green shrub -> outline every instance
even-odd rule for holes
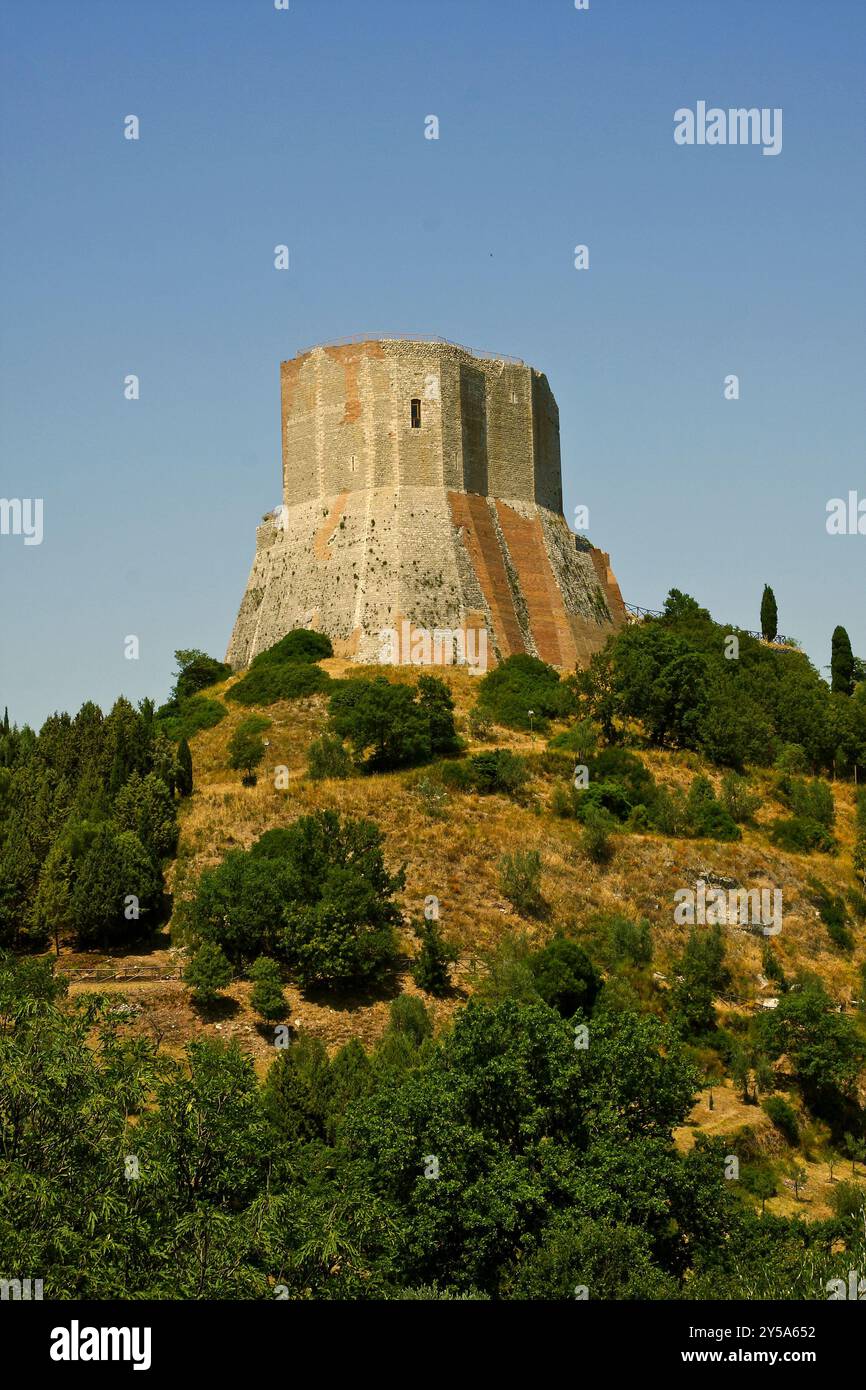
[[[483,741],[489,739],[493,732],[493,720],[485,713],[476,706],[470,711],[467,722],[468,731],[471,737]]]
[[[808,765],[805,749],[800,744],[785,744],[776,758],[774,765],[775,769],[785,774],[795,775],[804,773],[807,769]]]
[[[541,870],[541,858],[538,850],[518,851],[502,856],[500,860],[500,889],[517,911],[524,915],[535,916],[541,915],[545,906],[540,890]]]
[[[609,863],[613,857],[614,849],[609,832],[609,821],[602,815],[597,813],[587,817],[581,836],[581,847],[583,851],[592,862],[600,867]]]
[[[420,989],[433,995],[444,995],[450,987],[450,966],[459,958],[456,946],[443,937],[435,921],[424,921],[415,929],[422,946],[412,965],[411,976]]]
[[[211,1004],[219,997],[220,993],[231,981],[233,974],[232,966],[218,943],[205,941],[198,948],[183,972],[183,981],[191,987],[195,1001],[200,1005],[207,1006]]]
[[[191,738],[198,732],[215,727],[228,714],[225,706],[219,701],[200,696],[193,696],[173,705],[163,705],[157,713],[158,727],[165,736],[175,742]]]
[[[414,1048],[419,1048],[433,1034],[433,1026],[423,1001],[416,996],[403,992],[390,1003],[388,1029],[409,1039]]]
[[[779,1096],[769,1096],[762,1103],[762,1108],[776,1127],[791,1146],[798,1146],[800,1139],[800,1130],[798,1117],[796,1112],[789,1102]]]
[[[786,819],[778,819],[772,822],[768,828],[769,838],[776,847],[789,852],[802,853],[818,852],[835,855],[838,845],[827,827],[813,820],[795,817]]]
[[[201,690],[226,679],[231,673],[231,666],[219,661],[196,649],[179,650],[174,653],[178,665],[170,703],[176,706],[195,695]]]
[[[835,819],[835,804],[832,790],[828,783],[819,779],[806,779],[784,775],[778,779],[775,791],[776,798],[790,810],[795,818],[815,822],[829,829],[833,826]]]
[[[842,1181],[835,1184],[831,1190],[829,1199],[835,1218],[840,1221],[855,1221],[861,1223],[866,1213],[866,1192],[862,1184],[850,1181]]]
[[[598,737],[596,727],[590,720],[579,720],[568,729],[556,734],[550,741],[548,746],[551,750],[572,753],[579,764],[585,764],[597,751]]]
[[[845,901],[842,896],[833,894],[817,879],[811,877],[808,881],[811,902],[815,906],[833,944],[845,950],[853,949],[854,941],[848,926],[848,915]]]
[[[350,743],[367,771],[381,771],[419,763],[454,752],[459,746],[453,719],[453,701],[447,686],[438,677],[422,676],[416,687],[390,682],[384,677],[369,679],[356,678],[342,682],[330,699],[330,721],[333,732]]]
[[[240,722],[228,744],[228,762],[231,769],[243,771],[248,781],[253,779],[255,770],[264,759],[265,749],[261,734],[260,715]]]
[[[526,654],[518,654],[508,658],[482,678],[479,687],[477,709],[500,725],[520,729],[534,729],[540,732],[547,729],[549,719],[564,717],[575,709],[575,695],[570,686],[561,681],[557,671],[542,661]]]
[[[473,755],[469,760],[469,766],[472,788],[481,794],[489,794],[499,792],[508,795],[513,795],[521,790],[526,783],[527,775],[525,760],[506,749],[497,749]]]
[[[644,966],[650,963],[653,953],[650,924],[644,918],[636,923],[621,914],[614,914],[608,921],[608,945],[611,958],[616,961],[625,961],[634,966]]]
[[[263,953],[286,964],[302,985],[352,985],[379,978],[392,966],[396,952],[395,929],[402,917],[392,895],[404,885],[404,873],[389,874],[384,865],[381,833],[371,821],[342,819],[334,811],[322,811],[266,833],[249,851],[231,851],[217,868],[203,871],[193,898],[181,907],[181,925],[189,939],[217,941],[231,958],[243,962]]]
[[[353,770],[351,757],[342,740],[335,735],[326,734],[310,743],[307,752],[309,778],[316,780],[323,780],[329,778],[344,779],[350,776]]]
[[[252,1008],[264,1019],[270,1021],[284,1018],[287,1011],[287,1006],[283,991],[279,964],[274,960],[264,956],[258,958],[250,968],[249,975],[254,984],[250,1000]]]
[[[226,698],[244,705],[269,705],[282,700],[292,700],[309,696],[325,690],[331,682],[327,674],[314,664],[297,662],[293,664],[283,663],[266,664],[251,667],[248,673],[226,693]]]
[[[686,801],[686,818],[691,834],[699,838],[707,838],[729,842],[741,839],[741,831],[725,808],[718,800],[709,779],[702,775],[697,775],[693,781]]]
[[[251,671],[267,666],[304,663],[314,663],[333,656],[333,648],[330,638],[321,633],[304,629],[294,629],[279,641],[256,656],[251,664]]]
[[[578,1010],[589,1016],[602,985],[602,977],[596,970],[585,950],[576,943],[558,934],[548,945],[530,955],[528,964],[538,993],[545,1002],[566,1018],[571,1018]]]
[[[732,771],[722,777],[721,790],[721,804],[732,820],[739,824],[750,823],[761,804],[761,796],[751,793],[747,779]]]

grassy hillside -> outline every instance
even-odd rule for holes
[[[521,936],[537,948],[561,931],[578,940],[596,960],[600,930],[613,913],[650,923],[653,952],[651,980],[641,986],[643,1006],[661,1014],[689,931],[673,922],[674,892],[699,880],[784,891],[784,927],[772,946],[788,978],[805,968],[819,976],[836,1005],[857,1018],[866,950],[866,925],[853,922],[853,950],[834,945],[816,907],[810,881],[817,879],[834,895],[851,888],[855,793],[851,784],[833,784],[838,855],[785,853],[768,842],[766,826],[780,810],[772,800],[773,772],[752,773],[749,788],[762,799],[753,821],[735,844],[626,832],[613,835],[614,856],[606,867],[594,864],[581,847],[581,825],[553,814],[550,797],[562,778],[563,759],[546,751],[556,724],[541,735],[494,727],[483,741],[471,736],[468,715],[477,695],[478,681],[461,670],[441,672],[453,695],[459,731],[470,753],[501,746],[524,756],[531,777],[520,798],[449,790],[437,815],[429,815],[418,783],[434,774],[425,768],[312,782],[307,775],[306,749],[327,725],[327,696],[322,693],[257,709],[227,701],[228,717],[191,738],[195,792],[181,803],[179,851],[168,877],[177,904],[191,893],[202,870],[217,864],[229,849],[249,848],[261,834],[321,808],[375,820],[385,835],[385,859],[391,870],[406,865],[400,961],[388,984],[348,994],[286,986],[290,1021],[305,1034],[321,1039],[331,1053],[355,1036],[369,1049],[383,1036],[395,993],[419,993],[408,971],[418,944],[411,926],[431,893],[440,900],[441,926],[460,951],[446,998],[424,997],[438,1030],[485,980],[491,956],[507,940]],[[273,1031],[250,1010],[251,983],[238,980],[227,989],[224,1003],[204,1012],[193,1007],[186,986],[178,979],[117,980],[103,987],[121,990],[137,1012],[136,1030],[154,1036],[175,1055],[194,1036],[234,1037],[254,1056],[260,1076],[273,1058]],[[712,1056],[698,1053],[715,1085],[704,1089],[689,1123],[675,1136],[679,1148],[688,1149],[699,1132],[728,1136],[746,1130],[751,1152],[776,1160],[792,1150],[759,1105],[746,1102]],[[731,983],[715,1006],[722,1028],[761,1010],[779,989],[762,971],[765,938],[746,928],[727,927],[724,936]],[[785,1183],[767,1209],[825,1218],[832,1189],[823,1127],[803,1116],[802,1142],[796,1150],[808,1176],[798,1199]],[[518,914],[500,887],[500,858],[514,849],[539,851],[544,909],[534,918]],[[270,719],[268,755],[254,787],[229,768],[228,745],[238,725],[256,711]],[[637,753],[661,786],[686,790],[697,772],[704,773],[718,787],[721,775],[694,753],[639,749]],[[177,974],[186,952],[171,922],[146,955],[126,957],[126,973],[138,962],[163,975]],[[332,678],[361,673],[337,658],[320,663]],[[239,678],[234,677],[208,690],[208,697],[221,700]],[[388,669],[389,680],[413,684],[417,671]],[[288,768],[288,787],[275,788],[275,768]],[[67,968],[93,964],[93,957],[66,956]],[[851,1176],[851,1163],[838,1165],[833,1177]],[[74,993],[93,987],[83,980],[71,986]]]

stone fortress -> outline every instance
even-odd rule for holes
[[[570,530],[563,516],[558,407],[544,374],[516,360],[477,354],[443,340],[383,338],[315,348],[281,364],[283,501],[258,527],[255,559],[228,648],[227,661],[240,669],[296,626],[328,633],[338,654],[360,662],[383,661],[383,634],[427,632],[436,638],[393,659],[477,664],[480,638],[490,666],[514,653],[528,652],[561,669],[584,665],[627,616],[607,555]]]

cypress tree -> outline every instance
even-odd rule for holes
[[[183,738],[178,746],[175,782],[178,793],[182,798],[191,794],[193,789],[193,767],[191,753],[187,739]]]
[[[842,626],[836,626],[832,636],[831,665],[831,684],[832,692],[849,696],[853,693],[855,663],[848,632]]]
[[[762,634],[765,640],[774,641],[778,634],[778,614],[775,596],[771,587],[765,583],[761,602],[760,621]]]

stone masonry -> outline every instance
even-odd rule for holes
[[[490,663],[526,651],[561,669],[583,665],[625,619],[625,609],[607,555],[571,532],[562,514],[558,407],[544,375],[521,362],[477,355],[445,341],[382,339],[312,349],[281,365],[283,501],[258,527],[256,555],[226,657],[238,669],[297,626],[327,632],[337,653],[361,662],[381,660],[383,633],[400,630],[463,633],[467,640],[486,630]],[[418,660],[451,661],[451,648],[439,645]]]

